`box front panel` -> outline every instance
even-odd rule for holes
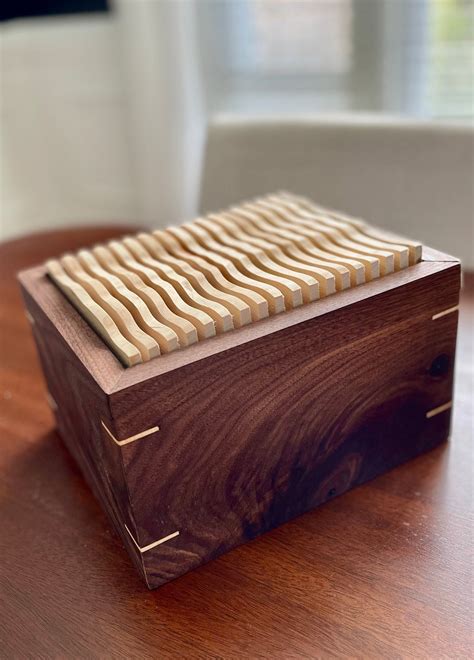
[[[165,375],[154,392],[145,387],[133,404],[137,415],[144,405],[160,429],[158,433],[122,447],[126,477],[143,561],[151,586],[158,586],[245,541],[439,444],[448,438],[457,320],[456,311],[434,319],[430,307],[437,298],[432,291],[428,307],[416,295],[406,301],[402,309],[374,298],[353,309],[343,309],[318,319],[313,319],[272,336]],[[446,307],[456,304],[458,273],[433,281]]]

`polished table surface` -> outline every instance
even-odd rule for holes
[[[23,238],[0,246],[0,321],[1,325],[0,402],[0,658],[297,658],[318,657],[463,658],[472,655],[472,411],[471,407],[473,278],[466,275],[461,307],[452,442],[360,487],[151,593],[146,589],[55,431],[29,326],[24,314],[14,273],[52,256],[119,234],[119,228],[62,231]]]

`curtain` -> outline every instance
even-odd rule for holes
[[[205,135],[205,121],[206,111],[199,60],[196,20],[196,5],[194,0],[177,1],[169,0],[152,1],[118,0],[116,6],[120,30],[128,116],[128,137],[130,141],[135,185],[139,202],[140,219],[149,225],[160,226],[180,221],[193,216],[197,207],[202,147]]]

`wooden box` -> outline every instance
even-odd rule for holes
[[[61,436],[111,520],[148,587],[153,588],[179,576],[242,543],[446,441],[449,435],[460,279],[460,264],[450,256],[425,248],[421,262],[406,269],[127,369],[123,366],[39,267],[21,273],[20,281]]]

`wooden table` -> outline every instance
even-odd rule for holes
[[[120,229],[58,231],[0,245],[1,401],[0,484],[0,658],[86,658],[209,657],[237,658],[362,657],[464,658],[472,654],[471,486],[472,472],[470,379],[473,371],[471,338],[474,278],[465,277],[470,286],[463,291],[457,369],[453,432],[451,443],[354,490],[154,592],[147,592],[55,431],[29,327],[24,315],[14,273],[50,256],[117,235]]]

